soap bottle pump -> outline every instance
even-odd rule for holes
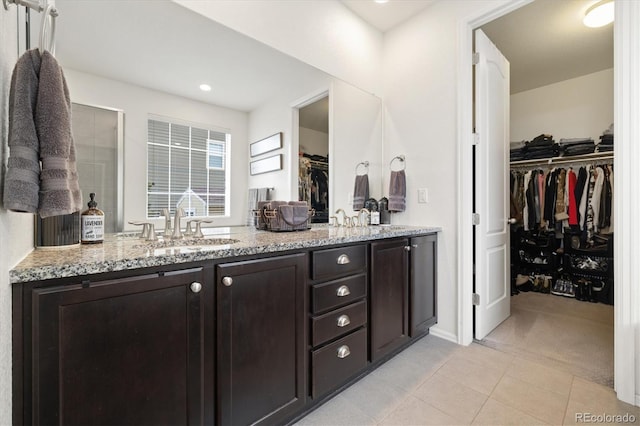
[[[86,244],[94,244],[103,242],[104,234],[104,212],[97,208],[97,203],[94,199],[95,197],[95,193],[90,193],[90,200],[88,203],[88,209],[81,213],[81,243]]]

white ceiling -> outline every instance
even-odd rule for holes
[[[118,1],[96,0],[56,0],[56,6],[60,12],[57,22],[57,56],[62,66],[210,103],[245,111],[251,111],[288,87],[307,84],[325,75],[316,69],[199,15],[173,2],[140,0]],[[510,61],[512,94],[529,89],[613,67],[613,25],[598,29],[585,28],[581,22],[584,11],[597,0],[538,0],[486,25],[482,28]],[[438,0],[392,0],[382,5],[369,0],[341,0],[345,5],[381,31],[387,31],[427,8]],[[211,84],[214,89],[206,94],[196,87],[204,82]],[[37,40],[38,25],[35,21],[33,39]],[[36,20],[39,14],[31,14]]]
[[[130,0],[126,1],[90,0],[56,0],[56,7],[59,12],[56,28],[56,56],[64,67],[201,101],[243,111],[251,111],[286,90],[307,85],[314,86],[319,79],[326,78],[326,74],[293,58],[197,14],[171,1]],[[212,85],[212,92],[202,92],[198,87],[202,82]],[[34,26],[36,41],[39,28],[37,22]]]
[[[511,93],[516,93],[603,70],[613,68],[613,23],[601,28],[588,28],[582,24],[583,13],[598,0],[537,0],[482,27],[483,30],[511,63]]]
[[[364,20],[382,32],[386,32],[396,26],[423,10],[437,0],[392,0],[382,4],[376,3],[372,0],[341,0],[341,2]]]
[[[613,67],[613,24],[597,29],[585,27],[582,23],[583,12],[599,0],[536,0],[531,3],[482,27],[484,31],[510,62],[511,66],[511,93],[516,93],[599,71]],[[371,0],[341,0],[345,5],[367,22],[382,32],[388,31],[426,8],[437,1],[452,1],[450,0],[391,0],[387,3],[378,4]]]

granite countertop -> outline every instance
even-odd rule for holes
[[[139,239],[135,233],[107,234],[103,243],[60,248],[36,248],[22,261],[10,271],[10,283],[19,283],[116,271],[200,261],[318,247],[396,237],[417,235],[442,231],[440,227],[421,227],[396,225],[353,228],[335,227],[320,225],[305,231],[287,232],[278,232],[259,231],[247,226],[215,228],[205,229],[205,239],[187,239],[177,242],[159,240],[154,243]]]

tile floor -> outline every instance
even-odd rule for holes
[[[630,415],[635,418],[628,424],[640,424],[640,408],[618,401],[612,388],[581,377],[561,363],[545,362],[541,356],[530,357],[520,348],[512,353],[475,343],[465,347],[428,335],[299,421],[299,426],[326,425],[457,425],[472,424],[495,425],[561,424],[602,423],[596,416]],[[587,310],[587,305],[577,305],[579,311]],[[615,424],[615,418],[608,417],[609,423]],[[512,313],[518,316],[518,308]]]

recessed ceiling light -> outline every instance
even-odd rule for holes
[[[375,3],[382,4],[386,3],[390,0],[374,0]]]
[[[211,91],[211,86],[207,84],[202,84],[198,87],[203,91],[207,91],[205,92]]]
[[[611,0],[602,0],[592,5],[587,11],[583,20],[584,26],[595,28],[604,26],[614,21],[614,2]]]

